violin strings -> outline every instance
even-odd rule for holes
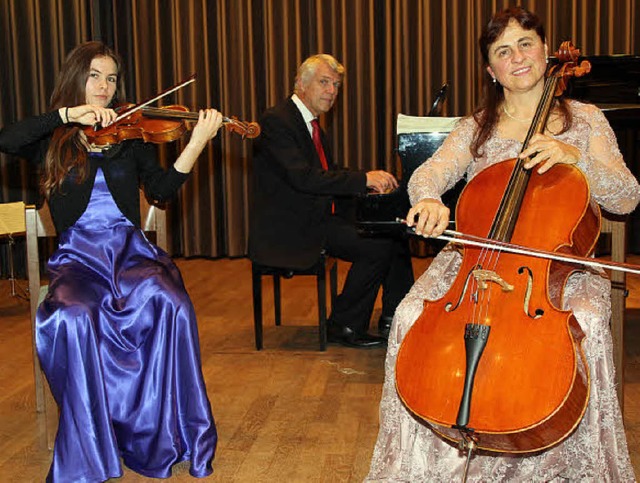
[[[198,120],[198,113],[191,112],[168,108],[159,108],[145,107],[143,110],[143,114],[151,117],[168,118],[194,120]]]
[[[147,106],[153,102],[160,99],[173,92],[195,81],[195,75],[189,79],[168,90],[163,92],[156,96],[138,105],[122,114],[115,119],[114,123],[122,119]]]
[[[143,114],[153,117],[154,116],[164,118],[174,118],[192,120],[199,120],[199,112],[190,112],[174,109],[146,107],[143,110]],[[222,119],[223,123],[230,123],[241,127],[246,128],[245,123],[223,115]]]

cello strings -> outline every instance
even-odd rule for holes
[[[518,158],[503,197],[506,202],[501,203],[501,208],[496,216],[497,239],[504,238],[500,241],[509,241],[520,210],[512,200],[522,200],[527,187],[530,176],[530,171],[524,169],[525,159]],[[528,147],[528,143],[532,136],[544,129],[545,119],[550,107],[557,82],[557,78],[549,76],[545,82],[542,97],[531,124],[520,152],[522,152]],[[474,304],[474,323],[481,323],[487,321],[492,298],[492,290],[496,287],[492,284],[482,290],[477,290],[478,283],[473,286],[481,298]],[[484,246],[481,250],[478,259],[478,264],[496,273],[503,250],[496,246]],[[475,310],[477,306],[479,311]]]

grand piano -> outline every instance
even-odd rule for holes
[[[583,57],[592,65],[590,73],[582,77],[573,79],[568,86],[567,95],[572,98],[593,103],[600,107],[609,121],[616,135],[620,149],[629,168],[636,177],[640,179],[640,56],[634,55],[604,55]],[[634,253],[640,253],[640,208],[629,216],[628,235],[628,251]]]

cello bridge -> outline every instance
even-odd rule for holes
[[[508,283],[504,280],[495,272],[490,270],[480,269],[475,269],[472,273],[475,279],[478,283],[478,288],[485,291],[488,287],[488,282],[492,282],[497,284],[501,287],[504,292],[510,292],[514,290],[514,286]]]

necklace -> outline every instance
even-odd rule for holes
[[[507,111],[506,108],[505,104],[503,104],[502,107],[503,112],[510,118],[516,121],[523,123],[530,124],[532,117],[530,117],[526,119],[519,118],[514,116]]]

